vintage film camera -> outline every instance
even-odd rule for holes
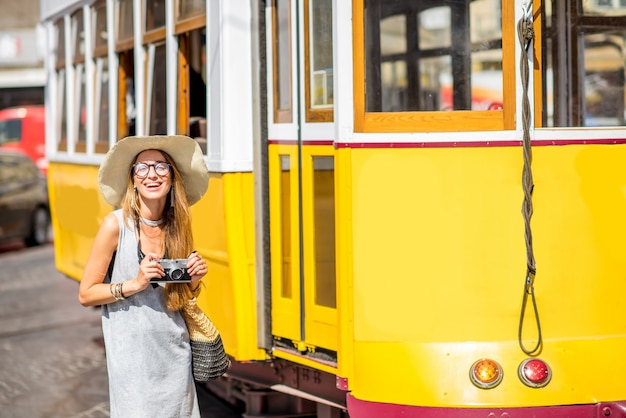
[[[163,267],[166,275],[159,279],[154,279],[150,281],[157,282],[190,282],[191,278],[187,271],[187,259],[162,259],[158,261]]]

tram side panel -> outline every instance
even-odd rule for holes
[[[540,356],[552,369],[552,379],[546,387],[537,389],[525,387],[517,376],[519,364],[527,358],[518,345],[517,336],[526,270],[526,251],[522,211],[522,151],[520,147],[417,148],[413,149],[367,148],[340,153],[340,165],[349,158],[351,192],[348,196],[352,213],[339,214],[352,221],[352,287],[353,323],[352,338],[343,336],[343,352],[353,354],[343,360],[348,362],[350,396],[359,401],[442,408],[512,407],[585,404],[626,399],[626,388],[616,380],[626,372],[626,319],[621,308],[626,290],[626,257],[621,249],[626,230],[626,176],[621,171],[626,153],[624,145],[568,145],[535,147],[533,160],[534,184],[534,214],[531,221],[537,270],[535,287],[544,344]],[[501,385],[487,391],[473,386],[468,375],[471,365],[483,356],[499,361],[505,373]],[[523,343],[531,348],[538,337],[531,306],[524,318]],[[592,358],[594,367],[581,367]]]
[[[55,263],[58,270],[74,280],[80,280],[94,238],[104,216],[111,210],[111,206],[103,199],[97,187],[98,166],[85,165],[55,162],[50,162],[48,170],[48,184],[54,240]]]
[[[200,305],[215,323],[220,331],[227,353],[239,361],[258,360],[265,360],[266,353],[258,348],[257,337],[256,295],[254,254],[254,223],[253,182],[252,173],[211,173],[207,194],[192,209],[194,238],[197,250],[206,258],[209,273],[203,281],[204,285],[199,298]]]

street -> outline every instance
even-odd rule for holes
[[[56,271],[54,265],[52,244],[40,247],[28,248],[5,246],[0,247],[0,417],[13,418],[97,418],[109,416],[108,385],[100,319],[100,308],[83,308],[77,301],[78,283]],[[203,418],[241,418],[240,414],[235,413],[199,387],[199,397]]]

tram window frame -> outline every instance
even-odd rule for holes
[[[416,127],[425,132],[511,130],[515,128],[515,77],[503,77],[503,98],[502,109],[490,110],[421,111],[377,112],[370,112],[366,110],[365,49],[365,4],[367,0],[353,2],[352,12],[354,48],[353,54],[354,62],[354,126],[356,132],[416,132]],[[514,2],[502,0],[502,74],[515,74],[515,47],[514,8]]]
[[[274,123],[293,123],[293,55],[292,46],[293,38],[292,11],[291,2],[287,0],[272,0],[272,45],[273,51],[272,58],[273,72],[272,76],[274,101],[273,101]],[[279,7],[278,2],[282,2],[286,6],[285,17],[286,19],[284,27],[278,24],[283,22],[279,16]],[[287,100],[286,106],[281,107],[281,97]],[[287,45],[282,47],[281,40],[285,40]],[[285,87],[285,92],[281,92],[281,87]],[[279,32],[284,29],[287,33]],[[281,70],[285,70],[285,75]]]
[[[57,151],[63,152],[67,151],[67,109],[66,104],[67,100],[66,77],[66,62],[65,19],[62,17],[54,23],[56,38],[55,70],[58,92],[56,106],[57,112],[55,122],[55,132],[57,136]]]
[[[87,115],[87,96],[86,92],[87,86],[85,51],[86,46],[85,41],[85,29],[83,8],[79,8],[70,15],[71,27],[72,53],[72,64],[74,68],[74,79],[71,91],[74,93],[75,102],[74,115],[70,118],[76,134],[74,140],[74,151],[85,153],[87,146],[87,123],[86,119]]]
[[[93,128],[95,140],[95,145],[94,149],[96,153],[104,153],[108,151],[109,145],[109,127],[110,109],[108,91],[111,87],[109,82],[110,78],[108,74],[109,69],[107,35],[107,5],[106,0],[97,0],[91,8],[91,12],[93,36],[92,35],[93,45],[92,55],[94,63],[94,80],[95,94],[93,100],[96,108],[101,110],[94,115],[94,123]]]
[[[306,122],[332,122],[334,118],[334,100],[324,108],[314,108],[312,104],[312,97],[313,93],[312,88],[313,83],[312,76],[313,78],[312,60],[314,53],[314,48],[313,43],[317,40],[313,38],[313,16],[312,9],[315,3],[322,0],[304,0],[304,34],[305,74],[304,78],[305,88],[305,98]],[[334,71],[334,66],[332,54],[333,43],[332,22],[332,1],[330,1],[330,8],[331,18],[327,20],[330,27],[330,41],[328,46],[330,46],[331,72],[331,78]],[[332,91],[332,77],[330,81],[331,93]]]

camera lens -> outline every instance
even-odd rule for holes
[[[184,273],[181,269],[175,269],[170,272],[170,275],[173,280],[179,280],[183,277]]]

